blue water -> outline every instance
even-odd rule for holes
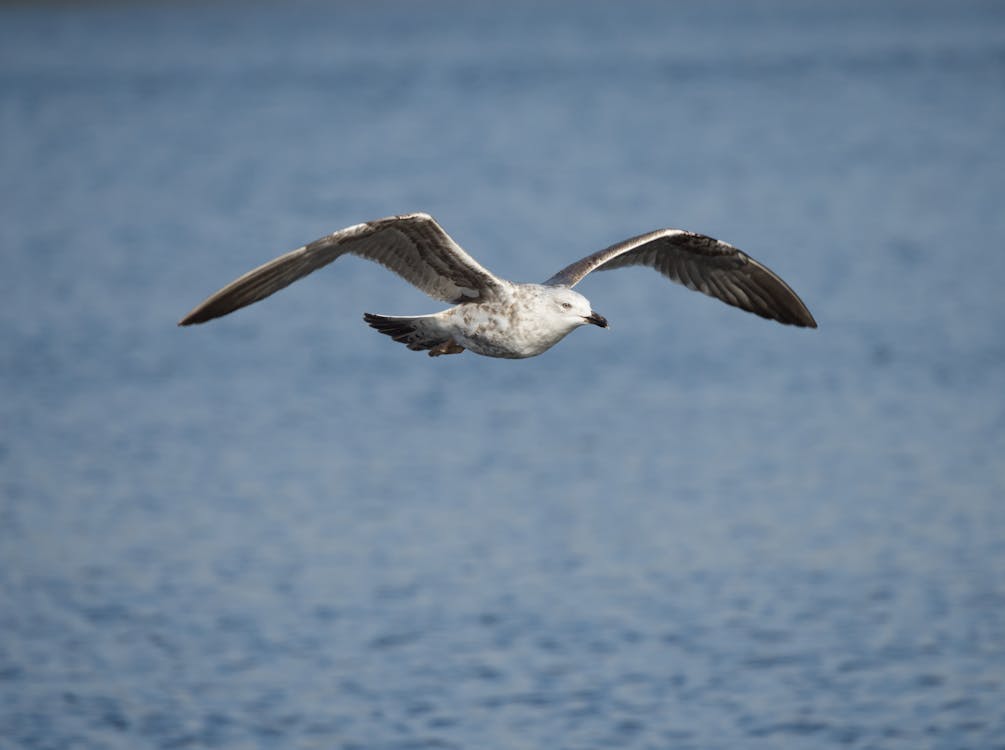
[[[997,2],[816,3],[719,1],[711,3],[449,3],[3,5],[0,17],[0,748],[561,748],[1005,748],[1005,147],[1005,9]],[[429,211],[490,270],[517,280],[540,280],[585,253],[653,227],[678,226],[727,239],[773,267],[801,294],[821,325],[815,332],[782,327],[705,299],[640,268],[589,277],[580,287],[613,328],[580,330],[542,357],[521,362],[416,354],[365,327],[361,313],[429,313],[441,307],[378,267],[349,258],[265,302],[207,326],[179,330],[174,322],[208,293],[271,256],[353,222],[414,210]]]

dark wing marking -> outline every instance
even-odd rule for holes
[[[345,228],[283,255],[245,274],[208,298],[181,320],[179,325],[201,323],[227,314],[258,301],[284,288],[295,281],[330,263],[345,254],[353,254],[379,263],[438,300],[454,303],[490,298],[501,282],[466,253],[428,214],[416,213],[385,218]]]
[[[676,229],[662,229],[626,240],[588,256],[568,266],[546,281],[547,285],[572,287],[593,270],[610,270],[628,266],[641,265],[653,268],[674,281],[739,308],[785,324],[815,328],[817,324],[804,303],[782,279],[769,269],[735,247],[707,236]]]

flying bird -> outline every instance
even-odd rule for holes
[[[540,284],[511,282],[493,275],[465,252],[428,213],[413,213],[352,225],[291,251],[243,275],[203,301],[178,323],[183,326],[209,321],[259,301],[348,253],[380,263],[433,298],[453,305],[438,313],[415,316],[389,316],[366,313],[363,318],[371,327],[416,351],[426,350],[431,357],[468,351],[485,356],[516,359],[541,355],[575,329],[588,323],[606,329],[609,323],[573,287],[591,272],[639,265],[651,267],[672,280],[741,309],[784,324],[814,328],[817,324],[804,303],[779,276],[740,250],[714,238],[678,229],[661,229],[633,237],[575,261]]]

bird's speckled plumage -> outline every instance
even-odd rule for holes
[[[354,254],[382,264],[434,298],[455,304],[452,308],[430,315],[404,317],[364,314],[366,323],[415,350],[428,350],[431,356],[467,350],[490,357],[523,358],[544,353],[577,327],[589,324],[607,327],[606,320],[592,310],[588,300],[570,288],[592,271],[639,265],[652,267],[671,279],[734,306],[783,323],[803,327],[816,327],[816,322],[798,296],[777,275],[735,247],[706,236],[674,229],[665,229],[638,236],[601,250],[566,267],[542,284],[513,283],[494,276],[457,245],[428,214],[415,213],[350,226],[290,252],[247,273],[206,299],[178,323],[182,325],[200,323],[222,316],[260,300],[346,254]]]

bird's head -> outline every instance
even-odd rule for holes
[[[569,329],[588,324],[596,325],[603,328],[608,328],[608,322],[604,317],[593,311],[590,302],[582,295],[566,287],[549,287],[550,292],[545,303],[548,307],[549,316],[560,319],[567,324]]]

